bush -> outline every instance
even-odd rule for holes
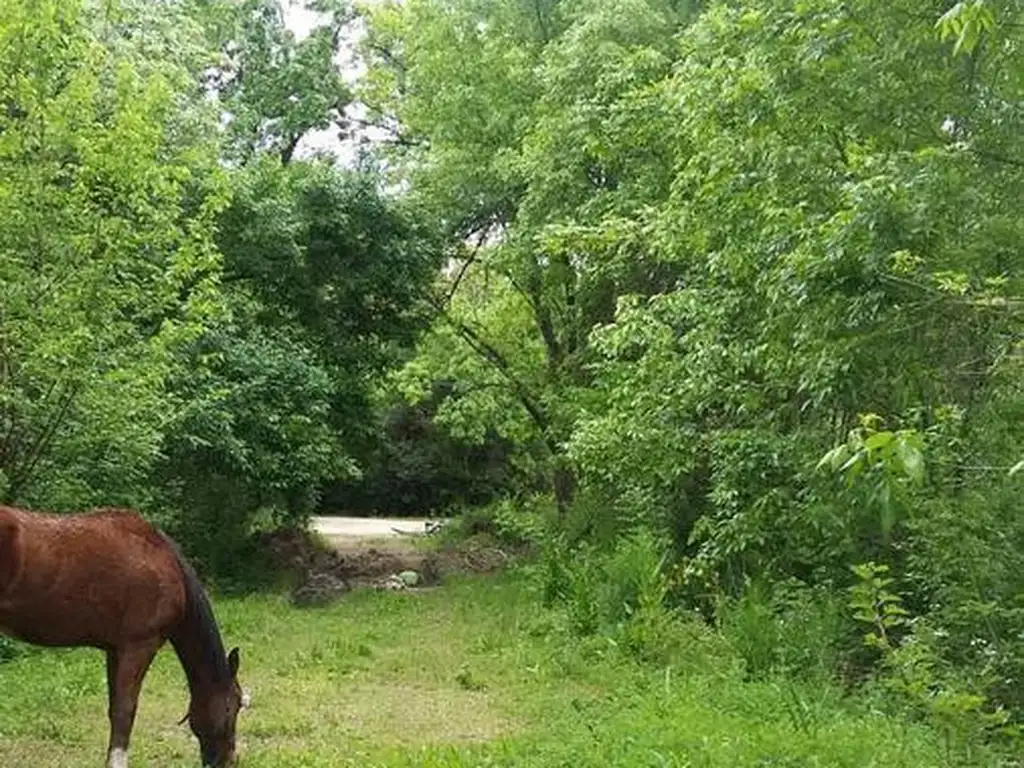
[[[236,301],[236,318],[209,329],[198,341],[182,351],[181,369],[171,383],[174,397],[182,405],[167,427],[163,449],[164,460],[155,473],[158,486],[163,488],[163,505],[168,526],[191,552],[215,569],[226,567],[253,531],[260,514],[271,527],[303,526],[315,508],[321,484],[353,468],[329,422],[335,382],[314,353],[310,352],[297,328],[267,329],[256,324],[252,306],[241,296]]]
[[[636,658],[650,660],[664,658],[672,654],[677,646],[673,631],[678,618],[667,605],[670,583],[667,567],[668,543],[647,529],[640,528],[621,539],[612,551],[602,551],[587,543],[569,547],[563,534],[549,534],[542,542],[541,589],[548,603],[559,603],[564,606],[571,631],[580,637],[601,633]]]
[[[810,587],[794,578],[774,584],[762,580],[750,581],[742,594],[738,598],[720,597],[716,612],[718,626],[745,663],[747,676],[753,679],[762,679],[777,674],[793,675],[800,677],[826,679],[834,677],[840,668],[844,653],[850,646],[852,623],[847,614],[845,603],[823,587]]]

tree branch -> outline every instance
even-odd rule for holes
[[[449,306],[462,280],[470,267],[475,261],[486,238],[489,230],[487,229],[481,229],[478,239],[469,256],[462,265],[444,302],[443,307]]]
[[[56,433],[65,420],[68,410],[78,394],[79,388],[78,384],[69,384],[59,398],[56,411],[43,428],[26,454],[22,466],[12,472],[9,478],[9,484],[6,494],[8,498],[13,500],[28,484],[40,459],[47,453]],[[49,395],[56,388],[57,382],[53,383],[45,399],[49,399]]]
[[[541,433],[542,438],[552,455],[558,455],[558,445],[550,434],[550,419],[543,408],[528,387],[513,371],[511,365],[502,353],[484,339],[472,328],[454,317],[442,306],[434,302],[439,314],[475,352],[494,367],[510,384],[513,392]]]

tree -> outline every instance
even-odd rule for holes
[[[653,100],[643,90],[672,66],[672,36],[687,14],[664,4],[637,2],[626,13],[601,4],[568,9],[558,4],[466,3],[444,8],[426,1],[375,10],[365,50],[371,71],[361,96],[382,117],[400,124],[401,139],[389,156],[423,208],[433,213],[458,244],[450,253],[460,276],[478,268],[498,276],[516,293],[531,316],[526,330],[543,345],[545,359],[542,376],[512,374],[520,366],[500,344],[465,316],[441,306],[447,324],[484,364],[498,369],[549,449],[553,485],[564,508],[571,498],[573,482],[562,448],[574,417],[571,401],[557,394],[586,384],[587,337],[592,326],[611,319],[619,284],[648,284],[658,276],[633,269],[628,246],[616,237],[631,228],[626,217],[666,183]],[[652,145],[638,150],[633,118],[650,119],[642,134]],[[447,292],[460,290],[459,277]],[[458,58],[446,53],[457,47]]]
[[[332,371],[338,387],[332,404],[332,424],[351,440],[360,436],[356,426],[364,417],[369,383],[397,361],[430,319],[426,291],[438,265],[439,250],[432,232],[413,218],[413,212],[387,198],[379,189],[379,180],[371,170],[345,172],[326,162],[295,163],[286,166],[268,157],[238,175],[235,198],[222,219],[218,243],[225,256],[225,281],[258,299],[260,322],[272,327],[291,326],[299,330],[305,340]]]
[[[222,146],[232,198],[217,220],[217,247],[223,255],[222,294],[226,311],[190,344],[178,348],[178,374],[171,379],[169,396],[182,407],[166,424],[161,461],[155,477],[174,527],[213,568],[227,567],[253,526],[302,525],[320,501],[323,488],[352,482],[375,442],[369,396],[376,379],[423,327],[422,290],[437,266],[428,232],[381,192],[377,173],[368,165],[347,173],[328,160],[296,160],[293,152],[307,132],[341,123],[349,94],[334,60],[348,16],[345,4],[311,3],[325,22],[300,41],[285,27],[280,2],[203,3],[190,11],[220,55],[217,65],[200,72],[208,92],[229,117]]]
[[[311,131],[337,127],[341,136],[347,129],[346,107],[351,100],[351,93],[335,60],[352,17],[347,3],[324,0],[302,4],[303,8],[317,11],[323,21],[301,40],[285,26],[285,7],[276,0],[246,0],[242,3],[214,2],[201,9],[199,16],[203,21],[211,42],[221,53],[219,65],[206,71],[207,86],[217,94],[226,113],[227,127],[227,154],[235,162],[246,163],[264,153],[274,153],[285,165],[291,160],[301,140]]]
[[[0,99],[0,213],[5,223],[0,236],[0,466],[4,499],[63,507],[97,501],[102,489],[105,502],[139,500],[136,486],[157,454],[162,416],[161,387],[170,365],[168,349],[194,334],[215,305],[215,277],[219,258],[212,244],[213,223],[224,201],[212,135],[208,112],[193,103],[187,67],[173,57],[146,60],[153,38],[128,39],[106,24],[126,17],[132,9],[109,3],[99,10],[88,3],[13,2],[0,10],[0,63],[5,74]]]
[[[948,608],[927,615],[957,636],[943,645],[949,658],[981,660],[968,647],[970,621],[991,610],[1000,616],[990,638],[1007,679],[1018,679],[1020,611],[996,609],[1020,592],[1021,527],[1011,501],[1020,478],[1007,472],[1021,456],[1020,406],[1021,264],[1022,53],[1019,3],[966,3],[936,29],[944,4],[808,2],[709,3],[700,12],[656,2],[545,5],[544,32],[524,19],[524,5],[418,0],[372,12],[365,100],[396,127],[397,142],[385,148],[395,174],[450,233],[451,280],[442,281],[441,318],[404,375],[424,393],[434,378],[456,382],[436,420],[496,428],[527,423],[519,448],[539,436],[549,449],[548,468],[565,467],[578,481],[576,499],[563,498],[562,530],[613,547],[638,527],[670,537],[686,597],[740,595],[752,578],[777,583],[792,579],[829,589],[850,579],[850,564],[886,561],[895,577],[915,584],[907,605],[924,615],[937,594]],[[864,413],[882,414],[886,434],[923,434],[924,476],[897,505],[866,504],[877,488],[846,487],[814,469],[821,455],[847,438]],[[444,338],[464,341],[463,353],[439,354],[433,345]]]

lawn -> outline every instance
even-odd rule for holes
[[[697,626],[687,630],[692,653],[668,667],[641,666],[626,659],[605,640],[572,641],[561,630],[557,615],[542,610],[519,576],[459,578],[438,589],[414,593],[358,592],[329,607],[294,609],[283,594],[215,600],[227,644],[242,646],[242,679],[252,692],[252,707],[239,718],[242,766],[724,766],[939,766],[949,764],[941,737],[926,728],[888,717],[827,687],[785,681],[744,683],[741,666],[721,641]],[[102,657],[97,651],[38,651],[0,665],[0,753],[3,765],[70,768],[102,765],[106,736],[106,697]],[[163,650],[146,681],[132,746],[131,766],[196,766],[198,753],[187,727],[175,725],[186,709],[184,679],[171,650]]]

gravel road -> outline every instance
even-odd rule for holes
[[[425,534],[427,519],[389,518],[337,517],[313,517],[313,528],[322,535],[334,538],[343,537],[370,537],[374,538],[398,536],[398,531],[412,534],[416,533]]]

